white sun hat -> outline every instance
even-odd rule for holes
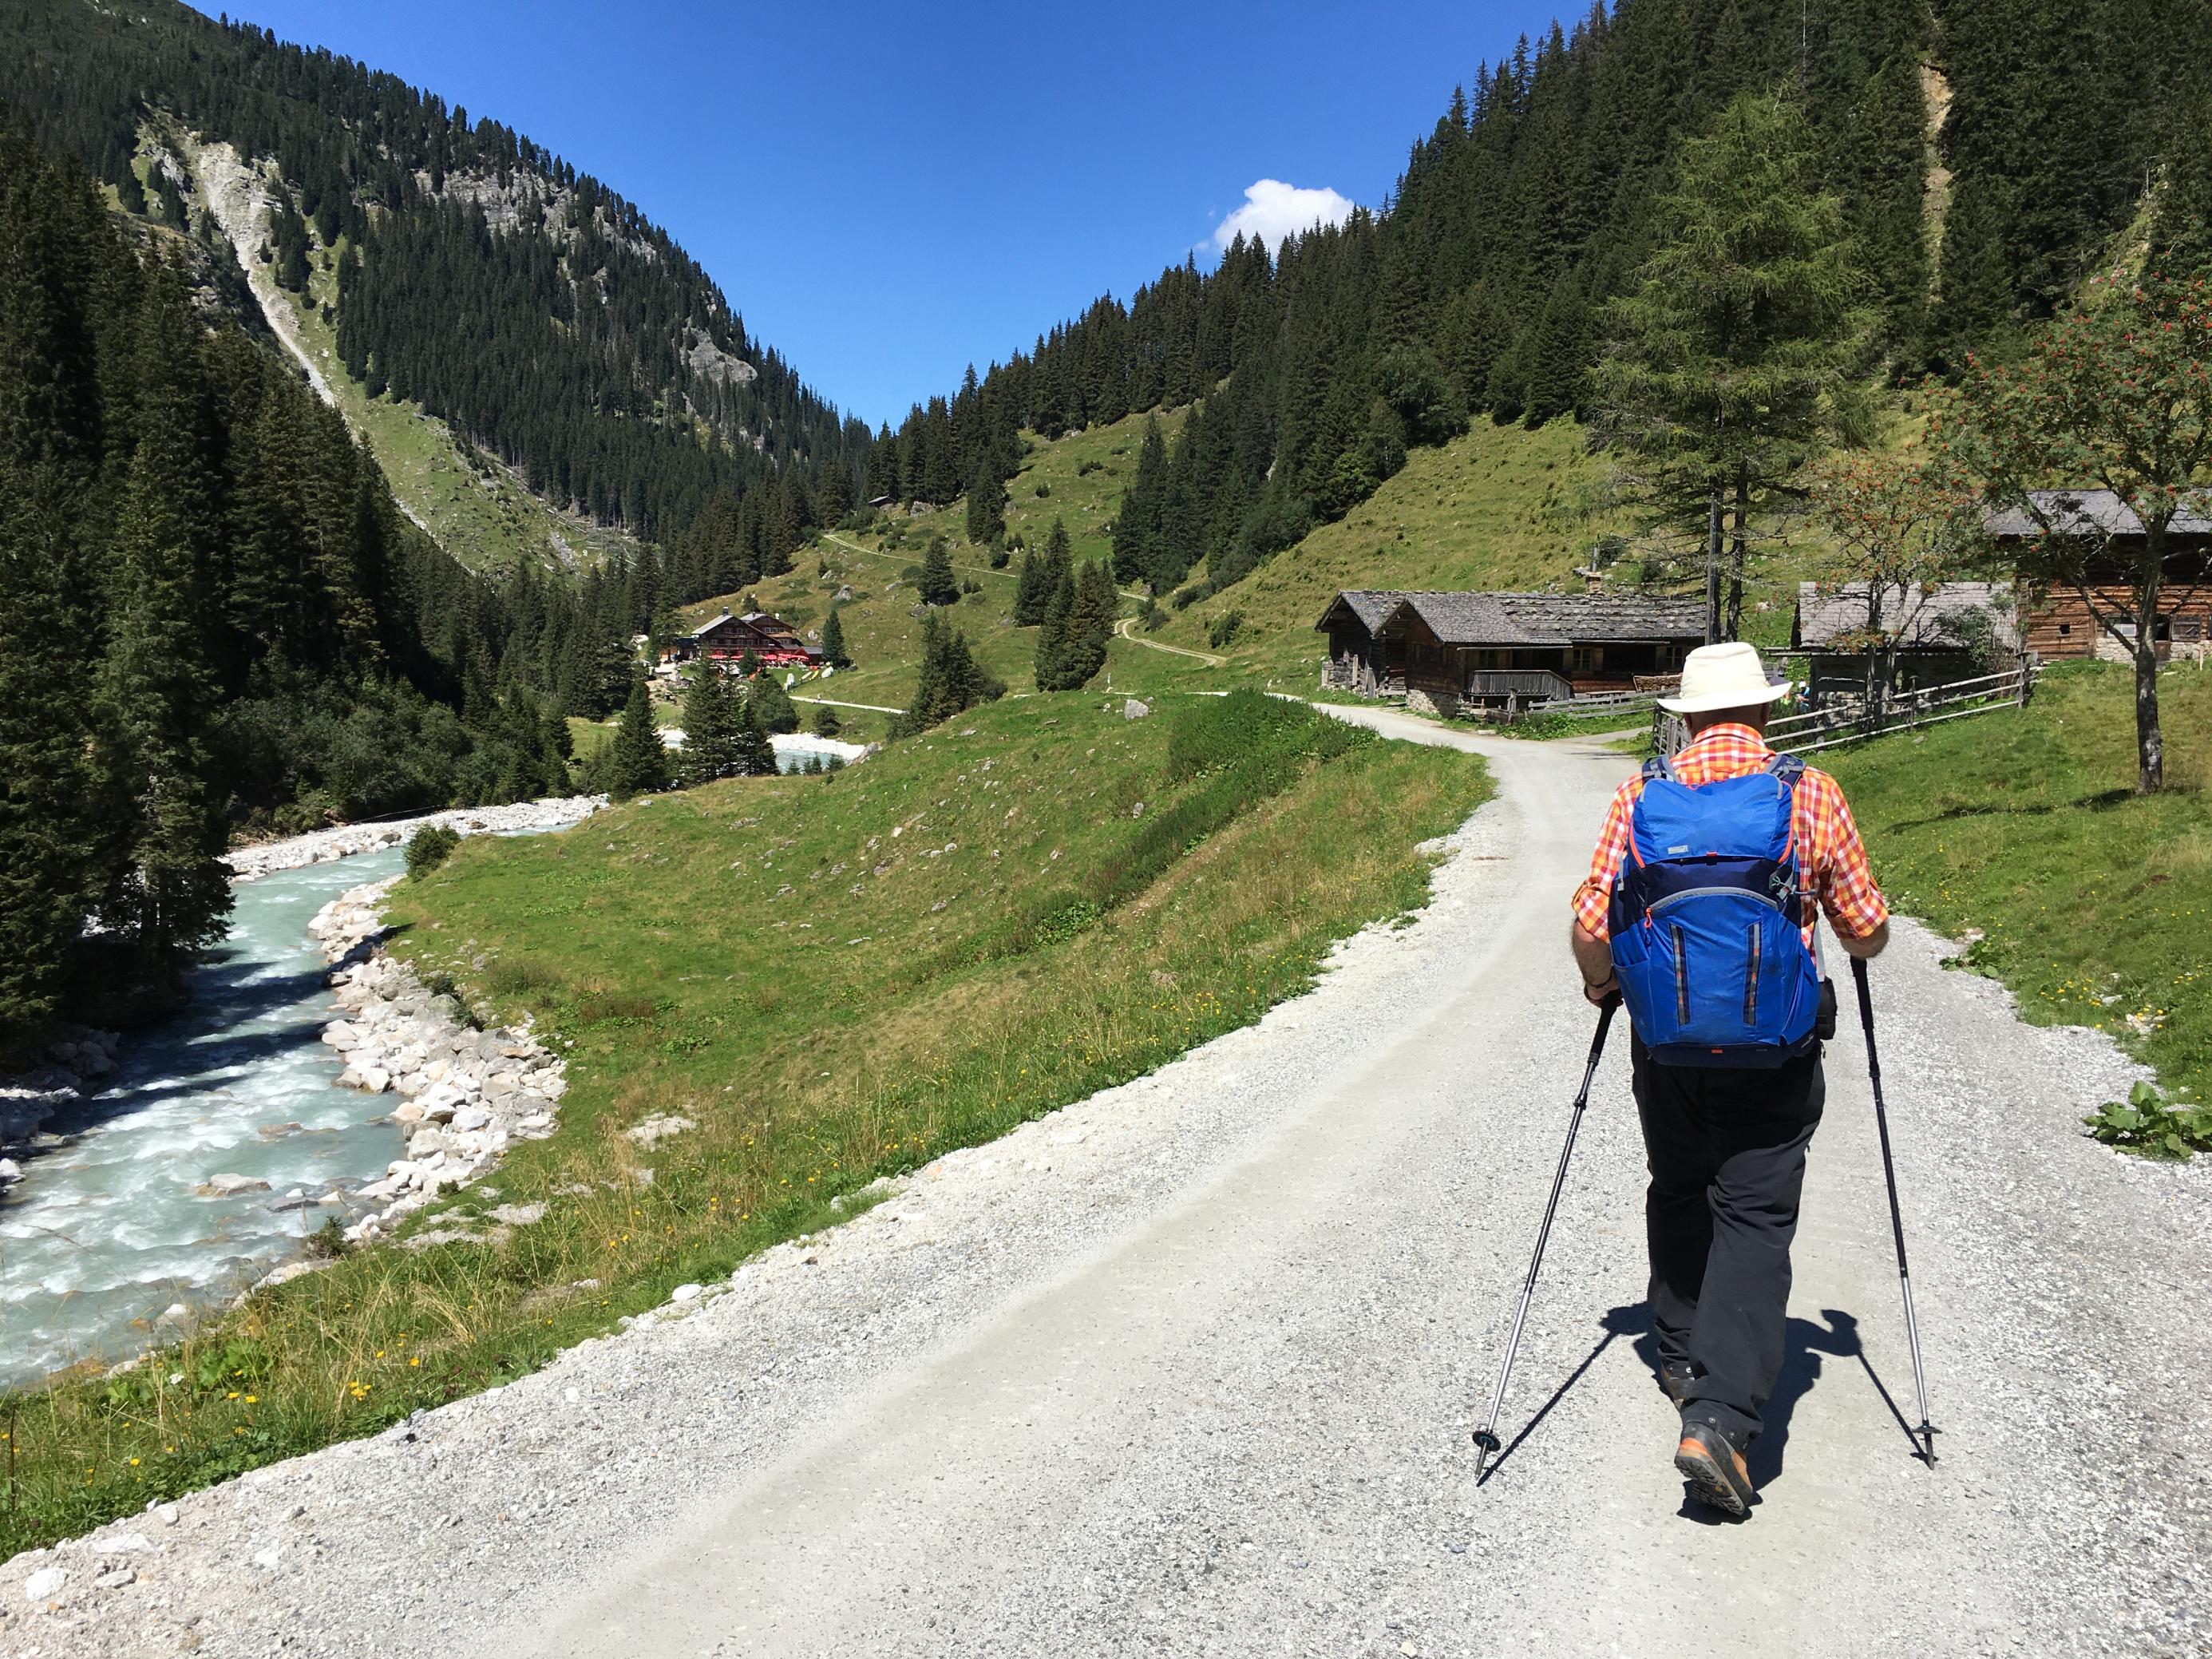
[[[1686,658],[1679,695],[1657,700],[1660,708],[1680,715],[1771,703],[1787,696],[1791,689],[1788,682],[1769,684],[1756,649],[1747,642],[1735,641],[1697,647]]]

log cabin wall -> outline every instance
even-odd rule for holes
[[[2102,627],[2078,590],[2060,587],[2022,600],[2020,629],[2026,648],[2045,662],[2103,657],[2108,659],[2126,659],[2125,647]],[[2201,659],[2212,631],[2212,583],[2199,583],[2192,592],[2185,586],[2174,588],[2172,599],[2161,599],[2157,654],[2162,662],[2179,653],[2184,659]],[[2127,586],[2100,586],[2089,590],[2106,613],[2131,611],[2134,591]]]

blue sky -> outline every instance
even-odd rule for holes
[[[1443,112],[1452,88],[1553,15],[1533,0],[1412,0],[1400,5],[1139,3],[1095,8],[1038,3],[586,4],[580,0],[249,0],[232,14],[385,69],[530,135],[638,203],[714,274],[756,335],[781,350],[819,392],[872,422],[898,419],[914,400],[953,387],[970,359],[981,369],[1107,290],[1124,296],[1193,247],[1209,257],[1216,228],[1262,179],[1373,206],[1389,191],[1411,143]],[[1262,218],[1305,212],[1325,198],[1261,202]]]

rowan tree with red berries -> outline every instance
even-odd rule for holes
[[[2100,627],[2129,648],[2135,672],[2139,793],[2154,793],[2163,787],[2163,745],[2158,705],[2157,626],[2162,611],[2186,600],[2207,578],[2202,539],[2175,537],[2177,520],[2212,517],[2212,289],[2203,279],[2172,280],[2157,275],[2094,281],[2082,301],[2049,326],[2017,364],[1987,366],[1972,361],[1948,415],[1940,410],[1930,424],[1931,443],[1981,479],[1992,507],[2018,512],[2033,529],[2019,548],[2020,575],[2040,587],[2069,587],[2081,597]],[[2109,490],[2141,528],[2082,511],[2081,494],[2094,487]]]

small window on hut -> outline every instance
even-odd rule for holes
[[[2070,636],[2071,629],[2071,623],[2061,622],[2058,625],[2058,632],[2061,637]]]

